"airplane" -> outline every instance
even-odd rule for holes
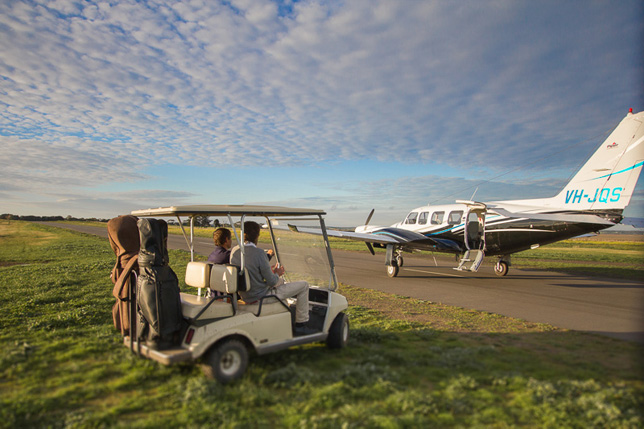
[[[414,209],[400,222],[387,227],[369,226],[374,210],[368,215],[365,225],[356,227],[353,232],[328,229],[327,235],[365,242],[371,254],[375,256],[374,247],[386,249],[385,263],[389,277],[396,277],[404,263],[402,253],[422,250],[452,253],[461,258],[456,270],[477,272],[485,256],[497,256],[494,272],[499,276],[506,276],[514,253],[590,233],[594,233],[622,222],[622,213],[630,202],[644,162],[644,111],[636,114],[631,110],[571,180],[556,196],[549,198],[484,202],[457,200],[456,204],[423,206]],[[293,227],[302,232],[316,233],[311,229]]]

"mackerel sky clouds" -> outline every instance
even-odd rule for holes
[[[331,224],[357,224],[375,206],[377,223],[392,223],[413,207],[432,201],[444,204],[476,193],[476,200],[552,196],[631,108],[644,110],[644,3],[638,0],[610,1],[282,1],[19,1],[9,0],[0,3],[0,209],[3,213],[68,215],[107,218],[135,209],[175,204],[206,203],[227,204],[262,203],[327,209]],[[641,191],[633,206],[642,206]]]

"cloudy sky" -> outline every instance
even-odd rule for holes
[[[359,225],[372,207],[377,209],[372,223],[386,224],[402,219],[409,209],[429,202],[448,203],[474,195],[477,200],[553,196],[630,109],[644,110],[644,3],[640,0],[602,1],[365,0],[335,1],[202,0],[188,1],[0,1],[0,212],[109,218],[135,209],[182,204],[275,204],[326,209],[330,224]],[[642,217],[644,192],[631,204]]]

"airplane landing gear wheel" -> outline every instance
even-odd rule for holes
[[[507,262],[503,261],[499,261],[495,264],[494,269],[494,271],[497,276],[506,276],[508,272],[509,268]]]
[[[404,259],[403,259],[402,255],[397,255],[396,258],[396,260],[398,267],[403,267],[404,263]]]
[[[392,261],[392,265],[387,266],[387,273],[388,277],[392,278],[397,276],[399,272],[399,267],[396,261],[394,261],[396,260]]]

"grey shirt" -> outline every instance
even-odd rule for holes
[[[242,299],[247,302],[253,302],[270,293],[270,289],[274,286],[278,285],[280,278],[277,274],[273,273],[267,256],[265,251],[254,246],[246,244],[244,248],[245,256],[245,268],[248,272],[250,284],[250,290],[246,292],[239,292]],[[230,260],[231,265],[241,266],[241,250],[239,246],[235,246],[232,250]]]

